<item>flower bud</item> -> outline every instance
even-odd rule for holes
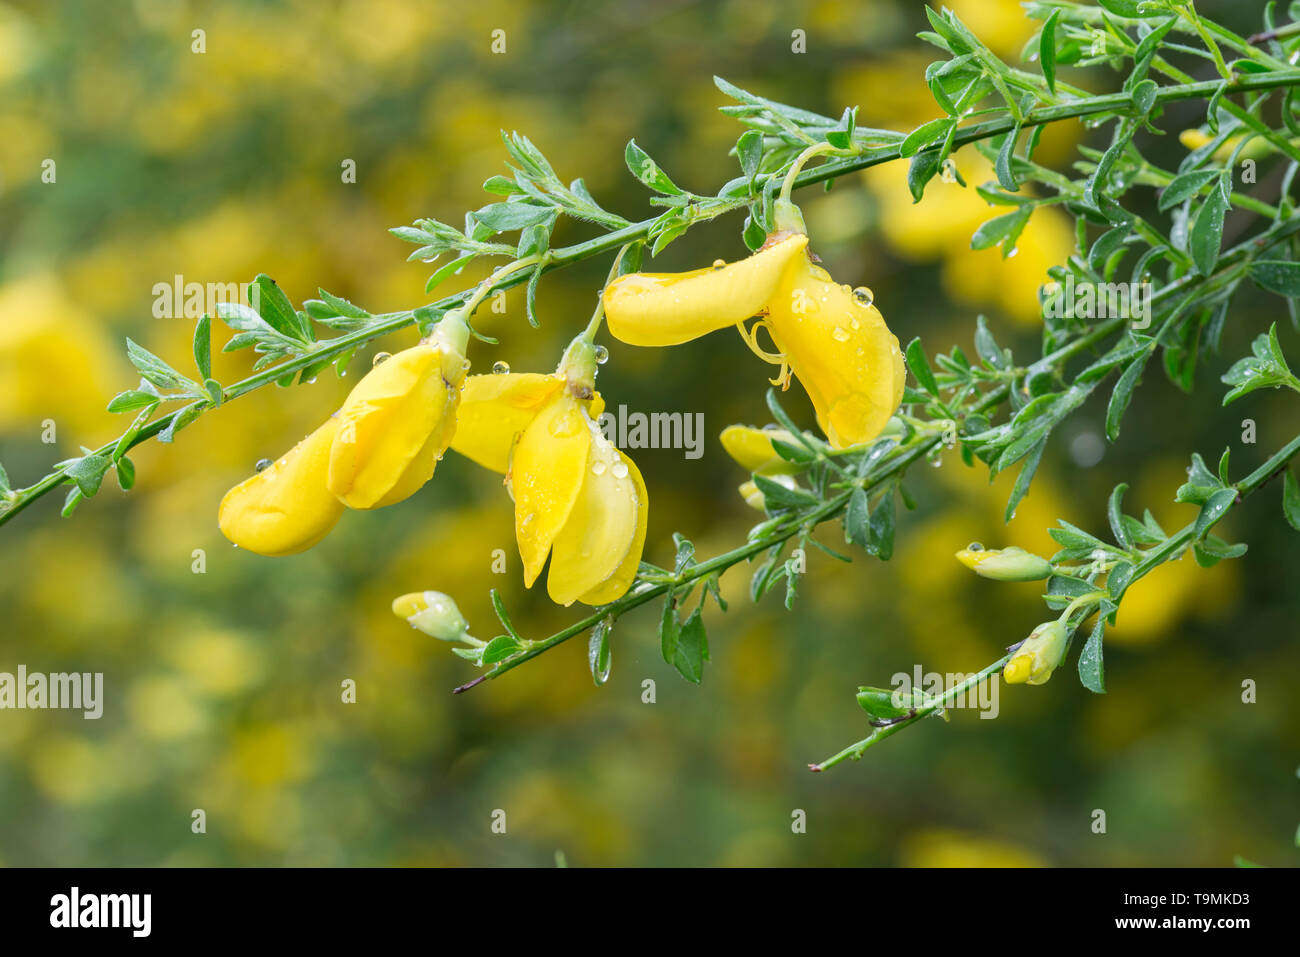
[[[1055,620],[1038,625],[1016,649],[1003,671],[1003,678],[1008,684],[1027,683],[1033,685],[1043,685],[1064,659],[1070,634],[1063,621]]]
[[[395,599],[392,604],[393,613],[404,619],[413,627],[432,637],[444,641],[478,644],[469,634],[469,626],[453,599],[444,593],[433,591],[425,591],[406,594]]]
[[[738,487],[738,491],[747,505],[761,512],[766,512],[765,495],[758,487],[756,482],[751,480],[743,483]],[[770,480],[792,490],[797,488],[798,484],[792,476],[778,474],[767,476]]]
[[[724,449],[732,459],[749,471],[768,476],[776,474],[790,474],[801,471],[801,467],[782,458],[776,451],[772,443],[776,440],[797,447],[800,441],[786,429],[765,429],[739,425],[730,425],[721,432],[720,439]]]
[[[986,549],[977,543],[972,543],[969,547],[956,553],[956,559],[982,577],[1002,581],[1028,581],[1045,579],[1052,574],[1053,568],[1050,562],[1039,556],[1014,546],[1003,549]]]

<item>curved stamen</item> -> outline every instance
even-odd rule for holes
[[[770,338],[772,334],[767,320],[759,318],[748,328],[741,322],[736,324],[737,330],[748,348],[757,356],[764,361],[781,367],[777,377],[768,381],[773,385],[780,386],[783,391],[788,389],[792,373],[786,355],[781,352],[771,352],[763,349],[758,343],[757,334],[760,328],[767,329]]]

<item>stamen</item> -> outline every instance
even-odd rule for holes
[[[781,367],[777,377],[768,381],[773,385],[780,387],[783,391],[788,390],[792,374],[786,355],[780,351],[772,352],[763,349],[758,343],[757,334],[760,328],[766,328],[770,338],[772,334],[770,326],[765,319],[757,319],[748,329],[743,322],[737,322],[736,327],[742,339],[750,350],[763,361]]]

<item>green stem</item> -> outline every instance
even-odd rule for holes
[[[875,728],[871,734],[820,763],[808,765],[810,771],[818,772],[826,770],[845,760],[859,760],[866,750],[943,707],[948,701],[989,679],[1008,663],[1011,656],[1007,654],[977,673],[970,676],[947,691],[933,699],[929,705],[917,709],[915,715],[884,727]]]

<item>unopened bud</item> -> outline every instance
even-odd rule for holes
[[[1045,579],[1052,574],[1053,567],[1046,559],[1015,546],[1002,549],[986,549],[978,543],[974,543],[955,554],[959,561],[982,577],[1002,581],[1028,581]]]
[[[391,607],[395,615],[404,619],[413,627],[437,639],[450,642],[464,642],[477,645],[478,641],[470,636],[468,623],[451,597],[436,590],[406,594],[394,600]]]
[[[1003,670],[1003,678],[1008,684],[1027,683],[1033,685],[1040,685],[1046,682],[1064,659],[1070,633],[1062,621],[1056,620],[1038,625],[1018,647]]]

